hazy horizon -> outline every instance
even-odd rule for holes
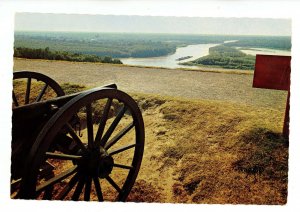
[[[256,18],[224,18],[202,17],[180,17],[158,16],[137,16],[115,15],[93,15],[71,14],[30,13],[16,13],[15,18],[15,31],[42,32],[76,32],[105,33],[160,34],[175,34],[198,35],[219,35],[272,36],[291,36],[291,19]]]
[[[44,33],[91,33],[116,34],[148,34],[167,35],[190,35],[195,36],[199,35],[204,36],[208,35],[215,36],[251,36],[249,37],[253,36],[270,37],[274,36],[275,37],[291,37],[291,35],[261,35],[255,34],[251,35],[229,34],[204,34],[178,33],[169,33],[151,32],[110,32],[92,31],[52,31],[42,30],[44,31],[38,30],[15,30],[15,32],[20,32],[37,33],[41,32],[40,33],[46,32]]]

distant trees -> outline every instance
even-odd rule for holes
[[[254,36],[246,37],[241,37],[235,42],[231,42],[224,44],[226,46],[231,47],[235,47],[254,48],[266,48],[284,50],[291,50],[291,37],[289,36]]]
[[[100,57],[100,56],[85,54],[75,53],[71,53],[64,51],[56,51],[54,52],[50,51],[49,46],[44,49],[38,48],[40,49],[35,49],[20,47],[16,47],[18,48],[14,48],[14,57],[33,59],[37,59],[58,60],[74,61],[79,62],[98,62],[107,63],[122,64],[122,62],[118,59],[114,59],[108,56]]]
[[[80,52],[82,54],[96,55],[102,57],[109,56],[115,58],[142,57],[152,57],[161,56],[173,53],[175,53],[178,42],[166,42],[165,39],[172,40],[172,37],[169,38],[164,35],[138,34],[128,34],[118,33],[120,34],[108,33],[101,34],[95,33],[61,33],[29,32],[15,32],[15,41],[14,43],[15,47],[23,47],[36,49],[40,48],[44,49],[48,47],[53,51],[65,51],[72,53]]]
[[[235,69],[249,70],[253,70],[254,69],[255,61],[255,56],[249,55],[246,54],[234,48],[222,45],[217,45],[219,46],[211,47],[209,50],[209,55],[200,58],[188,63],[188,65],[201,65],[216,66],[224,68]]]
[[[159,46],[161,47],[156,46],[156,47],[149,48],[151,47],[141,47],[137,49],[133,49],[129,56],[132,57],[142,58],[147,57],[153,57],[164,56],[173,53],[175,53],[176,49],[176,47],[171,47],[163,45]]]

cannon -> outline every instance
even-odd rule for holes
[[[60,85],[48,76],[37,72],[25,71],[13,72],[12,130],[11,179],[11,199],[22,199],[98,201],[126,201],[137,177],[141,164],[143,155],[145,135],[142,115],[136,102],[126,93],[117,89],[116,85],[112,84],[66,95]]]

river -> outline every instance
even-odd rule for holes
[[[121,60],[123,64],[137,66],[148,66],[157,67],[172,68],[172,69],[176,68],[180,68],[199,69],[199,66],[190,66],[180,65],[180,63],[191,61],[209,54],[209,48],[220,44],[193,44],[195,45],[190,45],[183,47],[177,48],[175,53],[168,55],[159,57],[137,58],[122,58]],[[241,51],[247,54],[254,55],[258,54],[277,55],[290,55],[291,53],[290,51],[276,50],[272,49],[260,48],[250,48],[246,50],[241,49],[241,47],[236,47]],[[189,57],[189,58],[178,61],[178,58],[182,58],[184,57]],[[223,43],[235,42],[235,40],[230,41],[226,41]]]
[[[185,47],[181,47],[177,48],[175,53],[165,56],[158,57],[140,58],[122,58],[121,60],[124,64],[138,66],[151,66],[155,67],[174,68],[190,68],[188,69],[195,68],[200,68],[196,66],[188,66],[177,64],[179,63],[191,61],[209,54],[209,48],[220,44],[196,44],[194,45],[189,45]],[[190,58],[178,61],[177,59],[180,58],[185,57],[187,56],[191,56]]]

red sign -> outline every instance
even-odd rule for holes
[[[253,87],[260,88],[274,89],[281,90],[289,90],[290,86],[290,75],[291,69],[290,65],[291,57],[289,56],[285,56],[263,55],[256,55],[255,71],[254,74]]]
[[[289,116],[290,82],[290,78],[291,68],[290,64],[291,58],[290,56],[285,56],[263,55],[256,55],[255,71],[254,72],[253,87],[258,88],[274,89],[281,90],[287,90],[288,92],[285,115],[283,126],[283,134],[287,139],[289,136]]]

